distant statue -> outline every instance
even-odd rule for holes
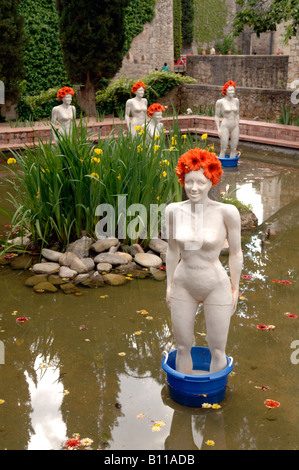
[[[207,330],[207,340],[211,355],[210,373],[220,372],[228,365],[225,352],[231,316],[236,309],[239,295],[239,282],[242,268],[243,258],[241,247],[241,224],[239,212],[235,206],[218,202],[210,199],[208,193],[211,187],[217,185],[222,173],[221,164],[215,153],[211,153],[206,150],[196,148],[188,151],[179,158],[176,169],[180,184],[184,187],[188,200],[168,204],[165,212],[168,242],[166,258],[167,284],[166,302],[171,312],[172,327],[177,348],[176,363],[176,371],[192,375],[192,366],[191,349],[193,341],[195,316],[199,306],[202,302]],[[230,278],[218,258],[227,238],[229,246],[229,258]]]
[[[147,114],[150,119],[150,120],[147,125],[146,130],[147,128],[147,136],[151,139],[155,138],[155,136],[160,136],[164,129],[163,123],[161,122],[162,118],[162,116],[165,110],[164,106],[158,103],[155,103],[148,107]]]
[[[215,55],[215,49],[213,45],[210,49],[210,55]]]
[[[237,151],[237,147],[239,140],[239,100],[235,96],[236,83],[230,80],[222,87],[222,93],[224,97],[216,102],[215,115],[215,121],[221,146],[219,158],[225,158],[225,154],[230,138],[230,145],[231,149],[230,154],[230,158],[236,157]],[[220,118],[221,114],[223,119],[220,125]]]
[[[145,91],[146,86],[143,82],[139,81],[134,83],[132,87],[131,92],[136,95],[134,98],[129,99],[126,103],[125,114],[125,118],[127,129],[131,134],[133,138],[136,133],[136,127],[144,127],[146,122],[147,104],[147,99],[143,98]],[[132,116],[132,119],[130,123],[130,116]]]
[[[60,125],[59,130],[58,128],[58,133],[68,135],[70,134],[72,123],[76,115],[76,110],[75,106],[71,105],[73,94],[74,96],[74,90],[69,87],[64,87],[59,90],[57,94],[57,98],[63,102],[57,106],[52,109],[51,121],[54,126],[58,124]],[[57,140],[55,133],[54,135],[54,140]]]

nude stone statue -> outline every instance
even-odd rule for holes
[[[222,173],[220,161],[215,154],[201,149],[192,149],[180,157],[176,169],[180,184],[184,187],[188,200],[169,204],[165,210],[168,239],[168,248],[166,256],[167,287],[166,300],[171,312],[172,326],[177,347],[176,370],[188,374],[192,373],[191,347],[193,342],[195,317],[199,306],[202,302],[206,322],[208,347],[211,353],[210,373],[215,373],[225,368],[227,364],[225,352],[231,316],[236,309],[239,295],[239,283],[242,267],[243,257],[241,247],[241,226],[239,213],[235,206],[211,200],[208,196],[209,188],[217,184]],[[229,245],[229,261],[230,279],[218,258],[226,240]]]
[[[133,138],[136,133],[136,127],[144,127],[146,122],[147,106],[147,99],[143,97],[145,92],[146,87],[144,83],[139,81],[134,83],[132,87],[131,92],[136,95],[135,97],[130,99],[126,101],[125,116],[125,120],[127,129],[131,134]],[[130,120],[130,116],[132,116],[132,120]]]
[[[159,104],[160,103],[155,103],[148,107],[147,114],[150,119],[146,127],[148,140],[151,140],[155,138],[155,136],[160,136],[160,134],[164,131],[164,127],[162,121],[161,123],[162,117],[162,116],[165,110],[164,106]]]
[[[230,145],[231,149],[230,154],[230,158],[235,158],[237,154],[237,147],[239,140],[239,100],[235,96],[235,91],[236,85],[234,81],[229,81],[223,86],[222,91],[224,98],[217,100],[215,110],[215,121],[221,146],[219,158],[225,158],[225,154],[230,138]],[[220,115],[222,115],[222,121],[220,125]]]
[[[63,103],[53,108],[51,116],[51,121],[54,126],[58,124],[61,126],[57,129],[59,134],[69,135],[71,131],[72,122],[76,116],[76,110],[75,106],[71,105],[73,94],[74,96],[74,90],[69,87],[63,87],[58,91],[57,96]],[[56,134],[52,132],[55,143],[57,140]]]

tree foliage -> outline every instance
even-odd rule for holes
[[[182,16],[182,40],[183,44],[191,44],[193,40],[194,30],[194,0],[181,0]]]
[[[174,47],[174,60],[176,61],[180,58],[181,54],[182,42],[182,7],[181,0],[173,0],[173,25]]]
[[[16,98],[19,93],[19,82],[24,76],[25,71],[24,66],[23,52],[25,39],[23,26],[24,24],[24,18],[18,14],[18,6],[21,0],[0,0],[0,42],[1,46],[0,51],[0,80],[2,80],[5,86],[6,96],[12,99]]]
[[[223,37],[224,26],[226,25],[227,13],[227,8],[225,0],[195,0],[195,8],[194,31],[194,38],[198,44],[211,44]]]
[[[150,22],[153,20],[155,13],[156,0],[130,0],[129,5],[125,9],[124,22],[125,34],[124,55],[129,51],[131,43],[134,37],[141,33],[143,29],[145,23]]]
[[[245,25],[248,25],[259,36],[261,33],[269,31],[275,31],[278,23],[285,23],[285,27],[284,38],[286,42],[291,38],[297,35],[299,22],[299,4],[298,0],[271,0],[267,1],[259,0],[238,0],[237,2],[241,8],[236,14],[234,24],[235,34],[240,34],[243,30]]]

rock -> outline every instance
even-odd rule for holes
[[[32,270],[34,273],[39,274],[51,274],[55,273],[59,271],[60,266],[58,263],[52,262],[47,262],[45,263],[38,263],[34,265],[33,264]]]
[[[91,247],[95,252],[100,253],[101,253],[108,250],[113,246],[117,246],[119,244],[119,240],[116,238],[111,237],[113,238],[109,238],[101,239],[97,240]]]
[[[72,294],[76,292],[78,292],[78,290],[77,286],[73,283],[67,283],[60,285],[60,289],[66,294]]]
[[[86,280],[81,282],[81,284],[87,287],[94,288],[103,287],[105,284],[103,278],[103,277],[100,273],[96,271],[97,272],[92,273]]]
[[[69,245],[68,250],[70,252],[71,252],[75,254],[80,258],[84,258],[89,256],[89,251],[94,242],[93,241],[90,237],[84,236]]]
[[[73,280],[73,281],[75,284],[79,284],[82,283],[88,279],[91,274],[89,271],[88,273],[82,274],[78,274]]]
[[[57,292],[57,288],[52,284],[50,282],[44,281],[46,282],[41,282],[33,286],[34,291],[37,292],[42,292],[40,291],[49,292]]]
[[[166,271],[159,269],[154,268],[150,268],[150,272],[154,278],[155,280],[160,281],[164,281],[166,278]]]
[[[121,256],[125,259],[128,261],[126,262],[132,262],[132,258],[133,259],[131,255],[129,253],[123,252],[117,252],[114,254]]]
[[[30,277],[26,279],[25,284],[28,287],[33,287],[38,284],[42,282],[47,282],[48,280],[47,275],[43,274],[38,274],[36,275],[30,276]]]
[[[137,253],[144,253],[144,251],[142,247],[140,246],[142,245],[137,244],[133,244],[132,247],[131,251],[132,253],[133,258]]]
[[[145,253],[137,253],[135,256],[135,261],[139,264],[144,267],[155,267],[157,268],[161,266],[162,265],[162,261],[160,257],[156,255]]]
[[[93,270],[95,266],[94,260],[92,258],[88,257],[84,258],[81,259],[81,260],[83,264],[87,267],[87,270],[88,272]]]
[[[49,282],[54,285],[54,286],[63,284],[67,282],[68,281],[63,280],[59,275],[53,274],[48,276],[48,282]]]
[[[21,255],[12,259],[10,263],[11,268],[14,269],[18,270],[19,269],[24,269],[24,270],[28,269],[32,266],[33,260],[33,258],[29,255]]]
[[[64,278],[72,278],[78,274],[77,271],[73,270],[66,266],[60,266],[59,271],[59,277]]]
[[[30,244],[31,243],[31,239],[28,237],[16,237],[10,240],[9,239],[9,243],[11,243],[15,245],[22,246],[26,246]]]
[[[75,256],[75,257],[72,261],[70,267],[70,269],[75,271],[79,274],[86,273],[88,272],[88,268],[87,267],[79,257]]]
[[[109,273],[111,271],[112,267],[113,266],[109,263],[98,263],[97,266],[97,271],[101,273],[104,272]]]
[[[48,249],[44,248],[41,253],[43,257],[47,259],[48,260],[55,262],[59,262],[59,257],[63,254],[59,252],[51,249]]]
[[[13,257],[11,258],[5,258],[5,255],[1,255],[3,256],[0,256],[0,265],[6,265],[10,264],[12,259],[13,259]]]
[[[128,282],[128,278],[127,280],[126,276],[119,274],[110,274],[112,273],[103,275],[104,282],[109,285],[114,286],[118,286],[126,284]]]
[[[63,266],[67,266],[70,267],[74,259],[78,259],[78,257],[75,253],[71,252],[65,252],[67,253],[63,253],[59,258],[59,264]]]
[[[131,276],[138,279],[144,279],[150,276],[150,272],[142,269],[136,269],[129,273],[133,275]]]
[[[168,244],[169,243],[164,240],[158,238],[156,239],[151,239],[149,243],[149,246],[151,250],[160,254],[162,253],[166,253],[168,245]]]
[[[97,263],[108,263],[112,265],[126,264],[127,262],[127,260],[123,257],[116,254],[108,253],[100,253],[94,258],[94,262]]]
[[[114,272],[118,274],[125,274],[132,273],[138,267],[136,263],[132,261],[133,262],[128,262],[127,264],[123,264],[118,266],[114,269]]]
[[[249,211],[244,212],[240,212],[241,222],[241,233],[251,231],[253,230],[253,228],[257,227],[258,223],[258,219],[257,218],[253,212],[249,210]]]

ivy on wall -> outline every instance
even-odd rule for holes
[[[174,61],[176,61],[180,58],[181,54],[182,44],[182,4],[181,0],[173,0],[173,26],[174,48]]]
[[[131,0],[129,5],[125,9],[125,17],[124,21],[126,41],[124,47],[124,55],[129,51],[131,43],[134,37],[135,37],[142,32],[145,23],[150,22],[153,20],[155,13],[156,0]]]
[[[187,45],[191,44],[193,40],[194,30],[194,0],[181,0],[182,16],[182,42]]]
[[[194,0],[194,38],[198,45],[209,44],[207,45],[212,45],[224,35],[223,30],[227,22],[227,6],[225,0]]]

